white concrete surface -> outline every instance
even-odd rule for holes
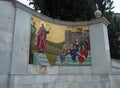
[[[111,64],[110,53],[109,44],[107,31],[107,27],[106,25],[102,23],[98,23],[96,22],[95,24],[91,24],[90,27],[90,37],[91,49],[92,65],[93,74],[110,74],[112,69],[111,68]]]
[[[11,74],[26,74],[27,64],[28,66],[29,60],[29,46],[30,36],[30,32],[31,22],[30,24],[31,20],[31,15],[24,11],[18,8],[16,8],[15,28],[14,35],[13,49],[12,58]]]

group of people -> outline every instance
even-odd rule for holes
[[[79,63],[83,63],[87,57],[88,56],[88,52],[90,49],[90,45],[89,38],[86,38],[83,42],[83,40],[79,42],[77,38],[74,42],[74,43],[69,46],[64,45],[62,50],[60,54],[61,63],[65,63],[64,64],[68,62],[65,61],[65,57],[68,55],[72,56],[71,57],[72,62],[75,63],[76,61],[76,57],[79,61]]]
[[[85,39],[81,41],[77,39],[70,45],[69,46],[65,45],[64,45],[60,54],[61,63],[66,63],[65,59],[67,55],[70,55],[71,57],[72,62],[75,63],[77,58],[81,64],[82,63],[83,63],[87,57],[88,56],[88,52],[90,49],[90,43],[89,38],[85,38]],[[50,29],[48,30],[46,30],[43,23],[41,23],[41,27],[40,28],[37,32],[36,34],[35,22],[33,22],[33,24],[31,28],[32,28],[31,35],[31,45],[32,45],[34,41],[36,43],[34,44],[37,49],[38,49],[39,53],[43,53],[45,49],[46,43],[46,38],[48,33],[49,35]],[[32,47],[31,49],[31,56],[32,54]]]

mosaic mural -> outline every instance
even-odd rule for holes
[[[89,33],[89,27],[85,25],[86,26],[67,26],[55,24],[48,22],[44,21],[33,16],[31,18],[31,27],[30,50],[29,63],[32,64],[36,65],[61,66],[91,66],[91,58]]]

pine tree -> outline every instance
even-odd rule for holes
[[[34,5],[34,9],[37,10],[41,10],[41,14],[42,13],[48,16],[53,18],[62,20],[71,21],[90,20],[90,19],[95,17],[94,16],[93,14],[95,10],[95,3],[91,2],[94,0],[32,0],[31,2],[30,0],[30,5],[32,4]],[[90,7],[93,9],[88,8]],[[90,6],[92,5],[93,7]]]
[[[119,59],[120,61],[120,20],[115,17],[117,16],[113,16],[111,20],[111,25],[108,26],[109,31],[108,29],[109,40],[111,53],[111,58],[115,59]]]

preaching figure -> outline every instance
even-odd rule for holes
[[[42,23],[40,28],[37,34],[37,39],[36,46],[39,51],[39,52],[43,52],[45,49],[46,44],[46,40],[47,34],[49,34],[50,29],[48,30],[46,30],[43,23]]]

